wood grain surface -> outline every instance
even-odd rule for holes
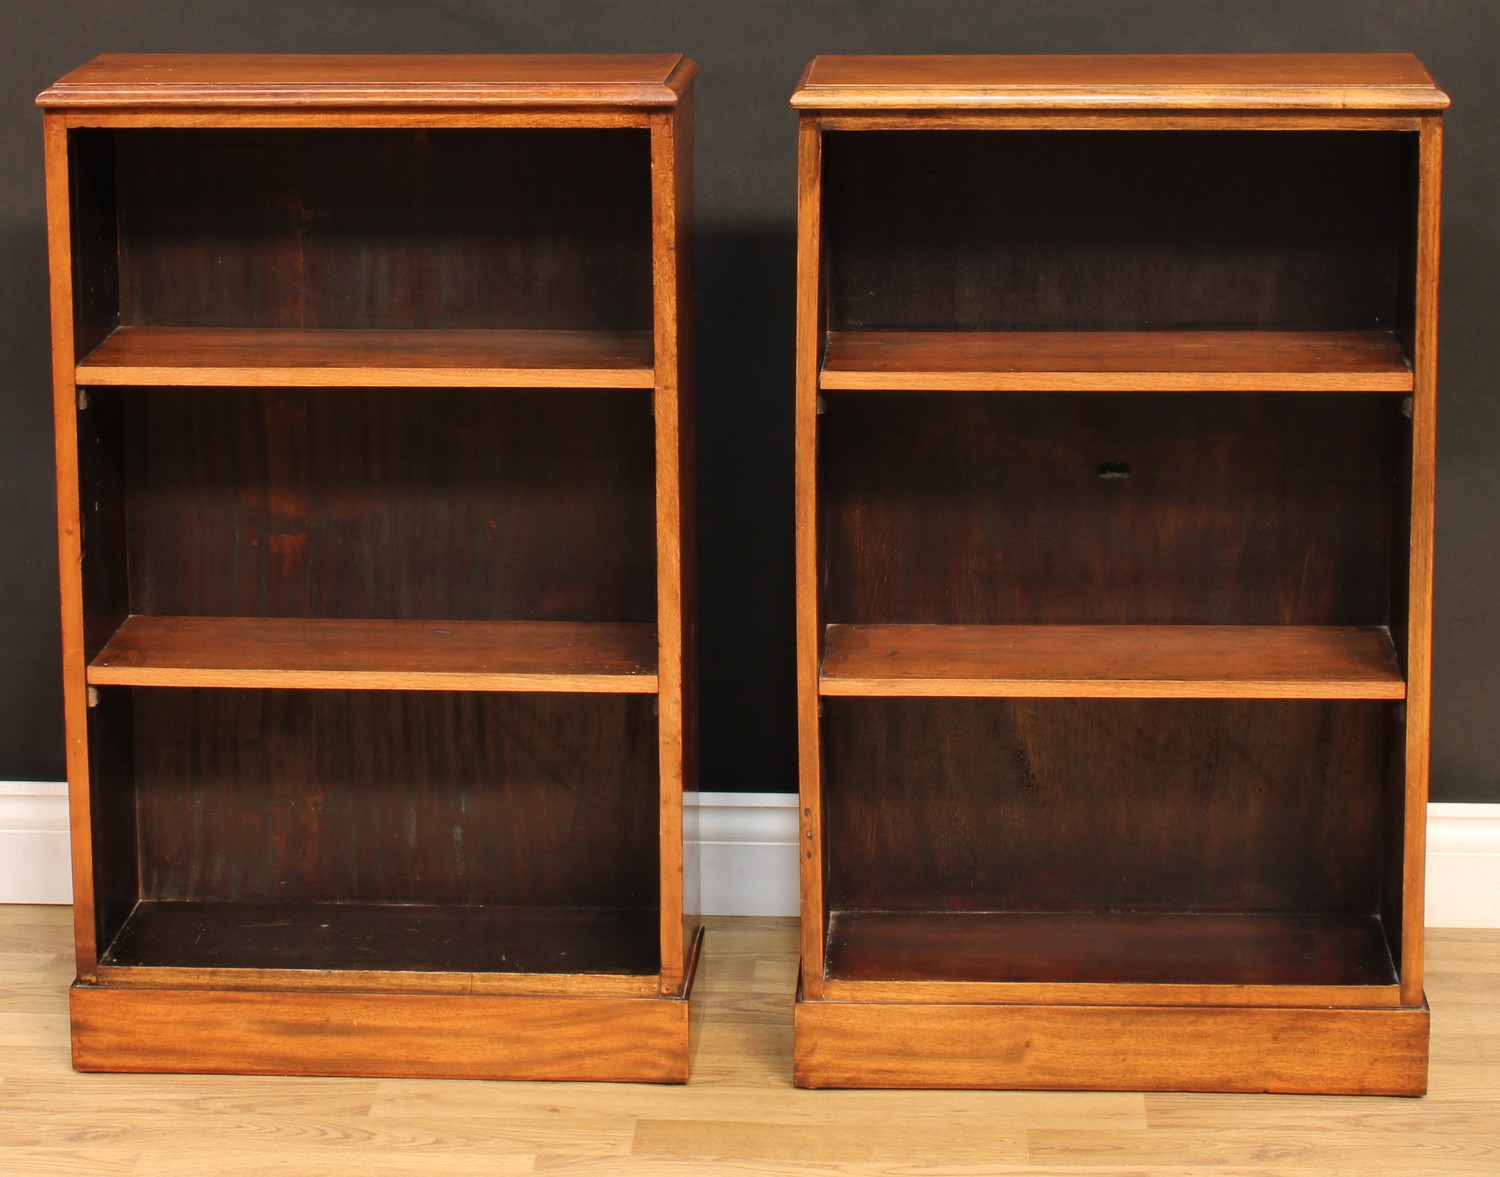
[[[92,849],[93,790],[90,774],[89,722],[85,673],[89,647],[82,550],[84,480],[88,468],[81,461],[76,385],[73,380],[73,354],[81,335],[87,339],[92,327],[90,312],[98,309],[90,300],[74,300],[79,281],[73,266],[74,237],[87,241],[101,231],[102,218],[91,218],[86,211],[76,222],[71,198],[75,166],[66,129],[55,116],[43,119],[51,344],[52,412],[57,493],[56,504],[65,751],[69,788],[71,872],[76,901],[74,943],[79,972],[87,976],[96,964],[98,944]]]
[[[1381,627],[1283,626],[1112,626],[829,625],[819,690],[824,695],[1083,697],[1405,698],[1405,686],[1388,631]]]
[[[1444,127],[1440,118],[1424,120],[1416,178],[1417,198],[1413,322],[1416,389],[1413,397],[1410,442],[1410,521],[1406,592],[1393,594],[1407,604],[1405,651],[1409,683],[1402,810],[1406,819],[1400,837],[1405,852],[1399,889],[1404,901],[1402,953],[1404,985],[1409,999],[1414,997],[1422,979],[1425,890],[1426,810],[1429,794],[1431,714],[1431,685],[1437,445],[1436,428],[1438,385],[1438,315]]]
[[[1422,1095],[1427,1089],[1429,1011],[1425,1009],[1120,1008],[977,1005],[898,1005],[800,1001],[796,1008],[796,1080],[806,1087],[941,1087],[1020,1089],[1036,1088],[1395,1095]]]
[[[127,775],[113,776],[100,787],[135,797],[139,891],[128,899],[238,903],[360,903],[656,909],[658,853],[657,727],[650,695],[407,691],[101,688],[98,712],[117,707],[128,695],[134,718],[134,756]]]
[[[648,392],[621,390],[581,397],[528,388],[481,395],[458,389],[221,389],[199,394],[177,389],[119,389],[92,395],[122,401],[125,440],[112,459],[121,466],[129,554],[130,612],[146,615],[261,616],[367,619],[656,623],[652,414]]]
[[[1147,350],[1158,332],[1386,332],[1402,320],[1397,293],[1403,241],[1408,239],[1405,187],[1418,136],[1407,132],[1306,132],[1033,130],[1002,132],[957,129],[940,133],[906,131],[829,132],[822,136],[825,299],[828,329],[839,332],[1148,332]]]
[[[687,993],[702,937],[686,911],[681,794],[694,786],[691,326],[691,61],[663,56],[103,56],[45,92],[53,280],[63,582],[78,887],[79,1065],[682,1081],[687,1076]],[[169,1026],[178,1054],[154,1049]]]
[[[360,689],[499,690],[625,693],[653,693],[657,686],[655,629],[650,623],[465,621],[149,616],[130,617],[89,665],[88,678],[93,685]]]
[[[823,698],[825,891],[829,911],[1151,913],[1372,915],[1379,910],[1383,871],[1399,850],[1384,845],[1382,781],[1396,704],[1382,701],[1277,699],[1117,699]]]
[[[347,54],[104,54],[64,76],[37,97],[42,107],[267,106],[323,107],[524,105],[531,106],[672,106],[685,93],[696,70],[694,64],[678,54],[351,55]]]
[[[820,996],[823,982],[826,911],[823,868],[821,711],[819,680],[824,635],[820,455],[819,376],[826,339],[826,310],[823,299],[825,245],[822,234],[823,137],[815,119],[805,115],[799,119],[798,140],[796,339],[796,382],[794,416],[795,603],[799,796],[799,870],[804,984],[811,996]]]
[[[1011,394],[827,392],[820,426],[823,616],[828,624],[1384,625],[1388,619],[1393,521],[1399,496],[1393,482],[1400,414],[1398,398],[1382,395],[1225,394]]]
[[[838,911],[830,915],[828,977],[848,981],[1054,982],[1089,985],[1228,986],[1394,986],[1397,974],[1378,918],[1355,914],[1062,912]],[[1165,995],[1151,1004],[1171,1004]]]
[[[839,110],[810,112],[824,132],[919,131],[1124,131],[1258,131],[1389,131],[1418,132],[1423,116],[1413,113],[1343,111],[1251,110],[1235,112],[1208,110],[1034,111],[1001,107],[976,109],[935,107],[912,109],[882,108],[873,111]],[[86,117],[75,112],[59,116],[69,120]],[[114,121],[100,118],[99,123]]]
[[[118,321],[129,326],[285,329],[480,330],[650,332],[652,323],[650,159],[648,133],[640,129],[519,130],[385,127],[349,131],[327,125],[305,129],[139,128],[112,134],[114,174],[105,191],[116,212],[117,238],[76,258],[81,275],[118,266]]]
[[[78,364],[78,383],[103,386],[251,386],[442,387],[652,388],[651,336],[646,332],[515,330],[415,330],[173,327],[121,326]]]
[[[948,1177],[1033,1177],[1126,1172],[1141,1177],[1270,1177],[1274,1174],[1355,1172],[1370,1177],[1477,1177],[1500,1166],[1496,1105],[1500,1098],[1500,931],[1429,931],[1428,988],[1433,1007],[1430,1093],[1423,1099],[1105,1092],[968,1091],[801,1091],[791,1084],[792,1026],[798,938],[796,920],[710,917],[705,958],[693,988],[693,1007],[703,1012],[694,1045],[692,1082],[680,1087],[275,1077],[76,1074],[69,1065],[68,986],[74,970],[67,908],[0,906],[0,1143],[8,1173],[162,1177],[202,1177],[203,1173],[346,1173],[384,1177],[464,1177],[534,1173],[546,1168],[594,1175],[668,1177],[890,1177],[893,1171],[941,1171]]]
[[[202,903],[146,901],[137,905],[100,964],[146,971],[160,969],[405,973],[656,974],[658,966],[655,906],[640,909],[379,903]]]
[[[74,1066],[79,1071],[157,1071],[195,1073],[334,1075],[681,1083],[688,1079],[689,1002],[679,999],[546,996],[219,992],[196,990],[113,989],[81,986],[72,991]]]
[[[803,987],[797,1017],[797,1082],[813,1085],[1127,1086],[1418,1093],[1426,1086],[1427,1026],[1421,975],[1421,822],[1426,796],[1426,677],[1428,626],[1431,392],[1440,118],[1448,99],[1410,55],[832,58],[815,60],[794,97],[804,142],[799,278],[800,435],[799,528],[800,658],[820,679],[802,692],[804,813],[818,834],[804,868]]]
[[[819,56],[810,64],[792,98],[793,105],[804,110],[957,109],[1013,108],[1037,110],[1170,110],[1200,108],[1216,110],[1426,110],[1446,108],[1449,101],[1417,59],[1409,54],[1093,55]]]
[[[831,333],[820,380],[823,389],[1021,391],[1245,391],[1410,392],[1412,371],[1394,335],[1387,332],[1078,332],[882,331]]]

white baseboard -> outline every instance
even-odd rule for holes
[[[69,823],[66,782],[14,782],[0,781],[0,903],[35,904],[66,904],[71,902]]]
[[[689,814],[695,814],[700,868],[702,913],[713,915],[797,915],[799,907],[797,796],[791,794],[702,792],[686,794]]]
[[[792,794],[688,793],[687,831],[699,848],[702,911],[714,915],[796,915],[798,910],[797,799]],[[1428,810],[1427,924],[1434,927],[1500,928],[1500,804],[1433,803]],[[0,782],[0,903],[67,903],[71,901],[66,785],[52,782]]]
[[[1500,804],[1432,803],[1428,809],[1426,923],[1431,927],[1500,928]]]

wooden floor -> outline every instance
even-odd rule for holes
[[[1185,1177],[1189,1174],[1500,1175],[1500,932],[1430,931],[1428,992],[1433,1011],[1431,1094],[1426,1099],[1046,1093],[798,1091],[790,1083],[791,1001],[795,975],[795,925],[791,920],[712,919],[700,981],[704,1018],[688,1087],[80,1075],[69,1069],[66,989],[72,975],[68,908],[0,907],[0,1174],[119,1174],[200,1177],[210,1174],[442,1175],[577,1174],[888,1174],[902,1177],[1031,1174]]]

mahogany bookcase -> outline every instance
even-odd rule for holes
[[[694,595],[690,362],[691,62],[679,56],[321,57],[317,56],[101,56],[44,91],[66,704],[78,966],[70,1010],[78,1069],[686,1081],[690,990],[699,950],[695,863],[683,853],[682,800],[695,768]]]
[[[1410,55],[1182,57],[821,57],[792,97],[800,116],[796,483],[803,908],[794,1074],[801,1085],[1321,1091],[1418,1094],[1426,1088],[1428,1017],[1422,983],[1424,817],[1427,800],[1437,266],[1443,94]]]

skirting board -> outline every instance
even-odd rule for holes
[[[688,793],[685,829],[700,851],[702,912],[713,915],[797,915],[797,797],[787,793]],[[1500,928],[1500,804],[1435,803],[1429,806],[1428,843],[1427,925],[1435,927]],[[0,782],[0,903],[67,903],[71,901],[66,786],[59,782]]]
[[[29,904],[66,904],[71,902],[69,827],[67,788],[66,782],[0,782],[0,903]]]

